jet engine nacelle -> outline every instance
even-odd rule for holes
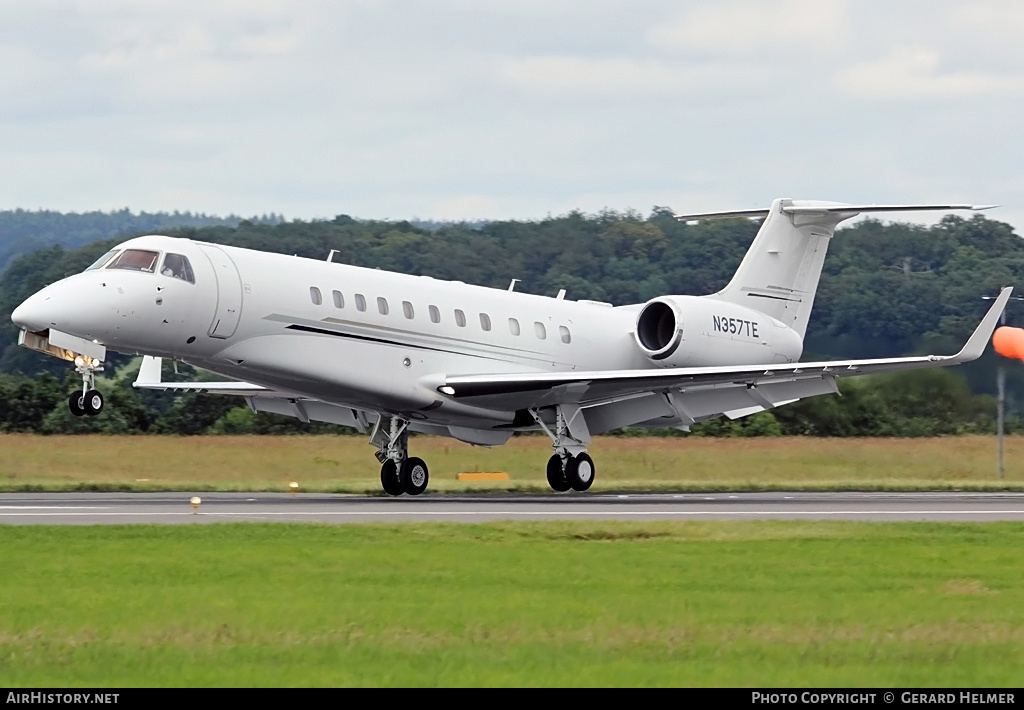
[[[691,367],[737,365],[756,363],[784,363],[798,360],[802,351],[802,338],[783,323],[761,312],[708,297],[680,296],[663,296],[648,301],[639,312],[634,333],[637,344],[647,357],[661,367]]]

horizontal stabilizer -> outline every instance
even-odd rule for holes
[[[943,204],[914,204],[892,205],[855,205],[841,204],[805,205],[798,203],[783,207],[782,212],[797,214],[833,214],[924,211],[942,211],[961,210],[978,211],[992,209],[998,205]]]
[[[683,214],[676,214],[674,215],[677,220],[686,222],[710,219],[743,218],[759,218],[766,217],[769,213],[769,208],[752,209]]]
[[[856,214],[867,213],[926,211],[944,211],[959,210],[980,211],[994,208],[998,205],[946,204],[907,204],[885,205],[859,205],[831,202],[803,201],[789,201],[781,206],[781,212],[796,215],[822,215],[835,214],[852,216]],[[762,218],[769,214],[770,208],[752,209],[674,215],[677,220],[686,222],[710,219],[743,218]]]

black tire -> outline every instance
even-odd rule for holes
[[[569,490],[571,486],[566,479],[562,464],[561,458],[557,455],[553,455],[548,461],[547,466],[547,480],[551,488],[557,492],[564,492]]]
[[[96,416],[103,410],[104,400],[102,394],[98,391],[94,389],[86,392],[83,399],[83,405],[86,414],[90,416]]]
[[[425,462],[421,459],[414,457],[404,460],[399,470],[399,477],[404,491],[410,495],[418,495],[424,492],[427,487],[429,479],[429,473]]]
[[[381,483],[383,488],[386,493],[392,496],[399,496],[404,493],[404,489],[399,481],[398,470],[394,461],[389,459],[383,463],[381,470]]]
[[[84,416],[86,412],[84,402],[84,398],[82,392],[76,391],[69,396],[68,403],[69,409],[72,415],[78,417]]]
[[[566,468],[566,479],[571,487],[577,491],[586,491],[591,487],[596,473],[594,463],[590,456],[584,452],[568,460]]]

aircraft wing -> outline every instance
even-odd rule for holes
[[[700,410],[703,417],[710,413],[740,416],[808,396],[836,390],[836,378],[905,370],[956,365],[977,359],[984,351],[1013,289],[1004,288],[963,348],[955,355],[757,365],[579,372],[567,372],[450,376],[437,388],[439,394],[480,407],[514,410],[569,404],[587,407],[622,401],[656,393],[680,393],[679,406],[672,404],[682,420],[686,420],[686,396],[692,393],[694,398],[708,400],[711,394],[715,404]]]
[[[296,418],[303,422],[318,421],[354,428],[361,432],[368,430],[376,420],[377,413],[365,411],[321,401],[243,381],[203,382],[162,382],[162,357],[144,356],[139,374],[133,386],[138,388],[177,392],[209,393],[242,396],[252,411],[272,413]]]
[[[253,383],[237,381],[213,382],[172,382],[162,381],[162,357],[144,356],[137,379],[133,384],[134,388],[155,389],[164,391],[181,392],[215,393],[248,396],[256,395],[271,396],[289,396]]]

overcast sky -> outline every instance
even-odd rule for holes
[[[537,218],[577,210],[671,207],[677,211],[761,207],[780,196],[858,202],[959,201],[1005,205],[989,214],[1024,228],[1024,115],[1024,4],[1018,1],[726,0],[695,2],[652,0],[478,0],[283,2],[253,0],[185,2],[0,0],[0,208],[189,210],[220,214],[284,213],[289,218],[352,216],[401,219]]]

